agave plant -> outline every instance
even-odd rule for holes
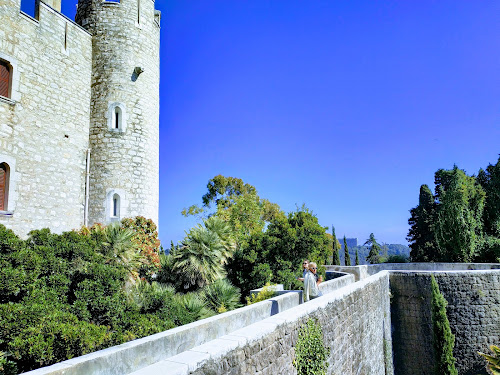
[[[478,353],[486,359],[488,363],[487,367],[491,374],[496,375],[500,375],[500,347],[495,345],[490,345],[490,349],[493,353],[493,355],[483,354],[485,353]]]
[[[209,308],[220,313],[241,307],[240,300],[241,296],[239,288],[235,287],[231,283],[224,279],[219,279],[204,287],[201,293],[201,297]]]

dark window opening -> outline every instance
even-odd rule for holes
[[[119,217],[120,213],[120,199],[118,194],[114,194],[113,196],[112,205],[112,217]]]
[[[116,129],[121,129],[122,127],[122,112],[120,108],[121,107],[115,107],[114,114],[114,124],[113,128]]]
[[[141,4],[140,0],[137,0],[137,5],[138,9],[137,14],[137,23],[140,24],[140,14],[141,16],[140,10]]]
[[[10,97],[10,85],[11,69],[8,63],[4,61],[0,61],[0,96],[6,97]]]

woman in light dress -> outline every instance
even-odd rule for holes
[[[304,301],[306,302],[312,299],[322,296],[322,294],[319,290],[319,285],[322,281],[322,277],[317,275],[317,265],[313,262],[309,262],[309,269],[304,278]]]

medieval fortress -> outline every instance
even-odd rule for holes
[[[58,233],[96,223],[109,223],[127,217],[142,215],[158,223],[159,177],[159,60],[160,12],[154,9],[154,0],[79,0],[75,23],[61,13],[61,0],[36,0],[35,19],[20,10],[21,0],[0,0],[0,223],[24,237],[30,230],[48,227]]]

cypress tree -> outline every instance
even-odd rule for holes
[[[332,261],[334,265],[341,265],[340,262],[339,248],[337,245],[338,241],[335,233],[335,229],[333,225],[332,226],[332,232],[333,242],[332,249],[333,247]]]
[[[440,290],[434,275],[431,275],[431,281],[432,297],[431,306],[431,310],[433,329],[435,362],[435,374],[444,375],[457,375],[458,373],[455,367],[455,359],[453,356],[453,352],[455,337],[451,331],[449,321],[446,314],[446,310],[447,302]]]
[[[356,247],[355,256],[355,265],[357,266],[359,265],[359,261],[358,250]]]
[[[363,244],[366,246],[370,246],[370,250],[369,254],[366,258],[367,261],[371,264],[375,264],[380,263],[380,252],[381,248],[377,241],[376,240],[373,233],[371,233],[369,239]]]
[[[345,266],[351,266],[351,262],[347,244],[345,234],[343,240],[344,244],[344,248],[345,262]]]
[[[436,197],[439,202],[434,226],[437,246],[439,251],[440,261],[451,262],[471,262],[479,251],[483,242],[483,226],[482,219],[484,207],[485,193],[482,187],[476,182],[474,177],[469,176],[462,170],[455,166],[452,170],[438,170],[435,175],[436,185]]]

